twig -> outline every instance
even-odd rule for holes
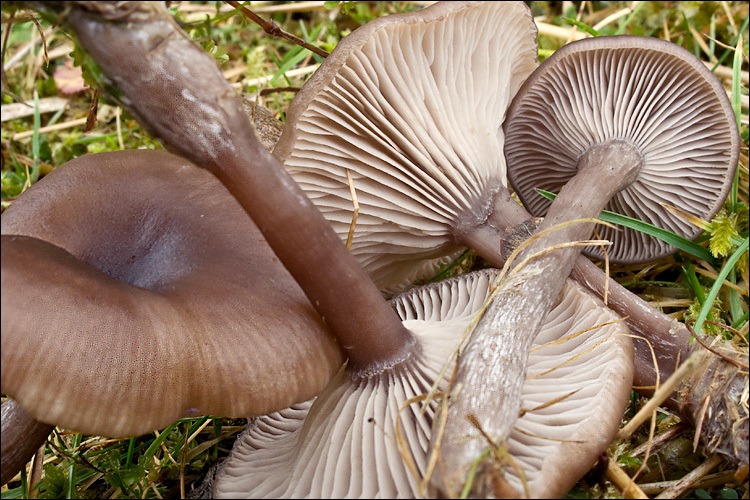
[[[667,443],[667,442],[688,429],[687,424],[681,422],[672,426],[665,431],[655,436],[650,441],[650,447],[652,453],[658,450],[662,445]],[[630,453],[631,456],[636,457],[646,452],[649,447],[647,442],[633,449]]]
[[[39,128],[39,133],[41,134],[53,131],[76,127],[87,123],[87,118],[82,118],[74,120],[49,126]],[[32,129],[28,131],[20,132],[16,134],[11,138],[14,140],[20,140],[32,136],[34,132]]]
[[[325,58],[330,54],[328,52],[305,41],[283,30],[277,25],[270,21],[266,21],[236,1],[227,0],[228,4],[240,10],[243,15],[256,23],[268,34],[286,39]]]
[[[689,473],[679,480],[675,482],[675,484],[654,498],[661,499],[672,499],[677,498],[683,495],[685,491],[694,487],[693,484],[717,466],[724,462],[722,457],[715,455],[708,459]]]
[[[706,488],[723,485],[733,481],[734,471],[727,471],[706,476],[692,485],[693,488]],[[661,493],[677,485],[680,480],[673,480],[671,481],[667,481],[651,483],[645,483],[638,485],[644,493],[653,495]]]

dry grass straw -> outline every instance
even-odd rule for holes
[[[356,191],[350,170],[346,169],[347,180],[352,198],[353,212],[349,232],[347,237],[346,244],[347,249],[351,250],[351,246],[356,226],[356,224],[359,212],[359,204],[357,198]]]

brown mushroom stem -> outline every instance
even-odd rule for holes
[[[54,427],[38,421],[26,412],[12,399],[8,398],[3,402],[0,410],[2,434],[1,447],[2,464],[0,468],[0,484],[4,485],[10,481],[24,466],[44,443]]]
[[[658,310],[611,278],[605,276],[601,269],[584,256],[578,256],[570,277],[603,299],[606,292],[607,306],[625,318],[633,336],[635,352],[635,371],[634,386],[643,394],[648,396],[653,393],[652,388],[665,380],[675,371],[679,363],[687,359],[690,349],[690,332],[684,323],[672,318]],[[666,402],[667,406],[673,409],[678,409],[675,393]],[[608,287],[605,292],[605,282],[608,281]]]
[[[461,484],[471,463],[489,447],[487,438],[497,445],[504,445],[521,411],[521,390],[526,371],[529,349],[549,312],[559,301],[562,288],[581,250],[581,246],[560,248],[544,253],[555,246],[588,238],[594,227],[593,221],[555,227],[573,220],[596,218],[612,196],[636,179],[642,165],[641,154],[631,145],[623,141],[614,140],[591,148],[579,161],[577,175],[569,181],[555,200],[537,231],[553,230],[531,243],[519,253],[517,263],[533,257],[529,263],[509,271],[492,301],[477,325],[460,357],[458,369],[453,381],[448,418],[440,448],[448,478],[437,476],[433,482],[439,488],[444,480],[449,484]],[[597,186],[595,194],[591,192],[590,186]]]
[[[117,2],[81,2],[68,13],[67,20],[76,32],[80,43],[100,66],[107,79],[106,86],[154,137],[158,138],[167,148],[215,174],[251,216],[280,260],[290,272],[334,333],[350,359],[350,370],[373,372],[406,359],[416,346],[413,338],[321,214],[275,158],[261,146],[235,92],[222,75],[212,57],[189,40],[159,3],[132,2],[127,13],[117,9]],[[249,159],[258,167],[250,169]]]
[[[689,351],[690,332],[685,325],[661,312],[608,276],[585,256],[578,255],[570,277],[587,288],[606,302],[611,309],[624,317],[634,336],[636,366],[634,384],[646,396],[653,392],[651,388],[671,375],[680,361],[686,359]],[[524,223],[533,217],[522,206],[512,199],[508,190],[504,187],[495,195],[491,212],[483,223],[456,234],[456,242],[475,251],[480,256],[498,268],[504,267],[508,253],[512,248],[505,250],[500,243],[505,240],[507,231]],[[674,395],[666,402],[669,407],[676,410],[679,406]]]

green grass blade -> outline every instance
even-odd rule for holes
[[[72,499],[76,498],[76,482],[75,478],[76,474],[76,461],[71,459],[71,463],[69,468],[66,480],[66,489],[65,494],[67,499]],[[75,434],[73,440],[72,449],[77,450],[81,443],[83,438],[82,434]]]
[[[649,235],[659,239],[689,254],[713,264],[715,264],[716,260],[708,249],[670,231],[655,226],[646,222],[609,211],[604,210],[599,217],[603,221],[629,228]],[[557,196],[553,193],[538,189],[539,194],[548,199],[552,200]]]
[[[635,19],[638,12],[645,4],[644,2],[638,2],[634,9],[628,16],[626,20],[622,23],[618,29],[615,34],[620,35],[625,34],[627,26]]]
[[[694,325],[694,330],[697,334],[701,332],[702,326],[708,315],[712,305],[718,294],[726,278],[744,252],[747,252],[750,245],[750,239],[745,238],[743,242],[731,256],[727,260],[708,294]]]
[[[687,261],[681,269],[684,279],[701,305],[702,307],[706,301],[706,296],[702,286],[698,278],[693,265],[691,261]]]
[[[735,117],[738,129],[740,128],[741,122],[741,91],[740,84],[742,59],[743,37],[740,33],[735,50],[733,65],[732,90],[731,102]],[[740,169],[736,168],[735,176],[730,193],[730,199],[733,213],[738,210],[738,190]]]
[[[750,311],[746,311],[743,315],[736,320],[731,326],[733,328],[738,331],[750,318]]]
[[[591,27],[575,19],[565,17],[564,20],[569,23],[579,28],[585,32],[595,37],[600,36],[598,32]]]
[[[178,425],[179,421],[173,423],[163,430],[159,435],[151,444],[144,454],[145,456],[150,457],[154,455],[161,444],[169,435],[174,429]]]
[[[32,159],[33,161],[32,170],[28,181],[29,185],[35,183],[38,179],[40,167],[40,136],[41,120],[39,106],[39,96],[36,90],[34,92],[34,107],[33,124],[32,147]]]
[[[129,440],[127,453],[126,454],[126,458],[125,467],[127,468],[132,466],[133,461],[133,457],[136,439],[135,437],[131,437]]]

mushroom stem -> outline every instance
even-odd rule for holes
[[[606,303],[608,307],[623,317],[634,335],[635,359],[634,385],[642,394],[649,396],[658,382],[666,380],[675,370],[679,362],[687,358],[691,333],[683,323],[661,312],[605,274],[600,268],[585,256],[579,254],[575,259],[570,278],[584,286]],[[495,208],[486,221],[459,236],[456,241],[471,249],[488,262],[499,269],[505,266],[507,253],[514,248],[503,249],[500,242],[505,242],[510,228],[518,227],[532,217],[524,208],[510,198],[509,194],[499,194],[495,199]],[[672,409],[679,409],[675,394],[665,403]],[[529,236],[534,232],[530,229],[524,236]]]
[[[54,427],[36,420],[19,406],[15,400],[8,398],[3,402],[0,410],[2,433],[2,460],[0,484],[5,485],[18,473],[44,443]]]
[[[634,180],[642,165],[642,157],[633,146],[623,141],[614,140],[593,147],[579,159],[578,172],[565,186],[553,203],[538,231],[552,230],[531,243],[518,254],[518,263],[530,258],[528,263],[510,271],[495,293],[491,303],[478,323],[461,355],[458,369],[452,383],[451,403],[448,409],[448,421],[440,446],[446,472],[450,471],[445,477],[437,476],[432,482],[441,489],[443,481],[450,488],[462,483],[469,465],[488,447],[487,437],[496,445],[504,446],[521,411],[521,391],[526,372],[529,349],[550,311],[559,301],[563,286],[581,250],[580,246],[558,248],[548,252],[556,246],[585,239],[591,234],[595,222],[584,222],[568,225],[563,224],[578,219],[595,218],[614,195]],[[595,193],[591,193],[591,186],[596,186]]]
[[[189,40],[159,3],[132,2],[127,11],[118,10],[117,2],[98,2],[93,13],[81,2],[70,10],[67,20],[76,32],[80,43],[100,66],[107,79],[106,86],[154,137],[160,140],[165,147],[215,174],[239,202],[261,230],[269,244],[331,329],[348,356],[350,370],[370,372],[405,360],[416,346],[414,339],[321,214],[275,158],[260,144],[238,96],[221,74],[213,58]],[[250,169],[250,159],[256,167]]]
[[[634,387],[646,396],[650,396],[653,392],[652,388],[660,382],[664,382],[676,369],[679,363],[687,359],[689,352],[690,331],[684,324],[658,310],[611,278],[605,276],[601,269],[584,256],[578,256],[570,277],[606,301],[608,307],[625,318],[633,336],[635,355]],[[668,407],[678,410],[676,392],[665,402]]]
[[[624,317],[634,336],[636,365],[634,385],[647,395],[652,393],[651,388],[672,374],[680,360],[686,359],[689,349],[690,332],[684,324],[659,311],[611,278],[585,256],[577,255],[570,277],[604,300],[611,309]],[[526,222],[533,216],[511,198],[509,190],[503,187],[494,197],[493,208],[487,219],[482,223],[456,233],[456,242],[469,248],[496,267],[503,268],[509,251],[501,247],[500,242],[504,241],[509,230]],[[671,409],[678,409],[676,398],[672,397],[666,402]],[[653,360],[652,348],[656,361],[656,367]],[[584,179],[584,184],[590,183]]]

